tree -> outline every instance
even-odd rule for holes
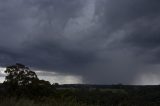
[[[29,68],[22,64],[17,63],[17,64],[6,67],[5,73],[8,75],[5,77],[5,79],[4,83],[3,83],[6,88],[8,93],[12,95],[20,95],[37,96],[35,95],[40,96],[49,95],[52,91],[51,85],[49,81],[41,80],[39,80],[35,72],[31,71]]]
[[[7,75],[5,78],[5,79],[4,83],[7,84],[17,86],[25,86],[33,83],[34,82],[36,81],[34,80],[39,80],[35,72],[31,71],[29,68],[24,65],[17,63],[16,65],[12,65],[7,67],[5,71],[5,72]]]

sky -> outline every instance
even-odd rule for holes
[[[0,66],[2,71],[8,65],[17,63],[21,63],[40,73],[41,78],[47,79],[53,82],[68,83],[78,83],[101,84],[112,84],[121,83],[126,84],[147,85],[160,84],[160,9],[160,0],[0,0]],[[4,76],[1,71],[0,76]]]

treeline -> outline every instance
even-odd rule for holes
[[[49,81],[41,80],[37,77],[36,73],[32,71],[27,67],[24,65],[18,63],[15,65],[7,66],[5,72],[8,75],[5,78],[5,80],[1,86],[0,91],[1,89],[1,95],[10,96],[24,96],[28,97],[37,96],[47,96],[53,92],[55,88],[55,87],[51,85]]]
[[[3,102],[6,101],[11,101],[12,106],[16,106],[17,103],[25,102],[27,101],[32,103],[32,106],[37,103],[37,106],[41,106],[42,104],[46,106],[56,105],[59,106],[160,106],[160,86],[129,86],[120,84],[114,85],[61,85],[57,84],[59,83],[51,84],[50,83],[50,82],[44,80],[40,80],[37,76],[35,72],[31,71],[29,68],[24,65],[20,64],[16,64],[16,65],[7,66],[5,72],[7,75],[3,84],[0,85],[0,102],[0,106],[4,106],[1,103],[7,104],[9,102]],[[21,106],[23,106],[22,103]]]

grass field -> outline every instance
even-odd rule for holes
[[[40,98],[39,101],[36,101],[24,98],[19,99],[15,98],[1,98],[0,102],[0,106],[98,106],[98,104],[96,105],[89,105],[81,103],[79,103],[74,100],[56,100],[53,98],[54,99],[44,98]]]

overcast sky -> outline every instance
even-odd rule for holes
[[[81,77],[81,82],[85,83],[108,84],[118,83],[131,84],[160,84],[160,0],[0,0],[0,66],[4,67],[11,64],[20,63],[24,64],[33,68],[33,69],[58,73],[64,75],[77,76]],[[55,78],[54,75],[49,77]]]

